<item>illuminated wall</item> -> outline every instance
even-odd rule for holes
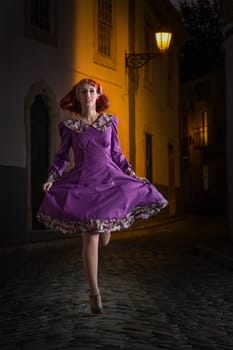
[[[130,73],[134,84],[133,90],[129,89],[129,72],[125,67],[125,52],[133,48],[137,52],[152,47],[153,36],[149,40],[145,26],[146,22],[157,23],[162,11],[165,18],[169,11],[168,22],[176,15],[171,14],[169,2],[160,0],[154,3],[141,0],[113,0],[112,23],[113,37],[111,61],[99,55],[97,44],[98,21],[97,8],[98,0],[64,0],[52,2],[51,33],[46,37],[43,32],[38,33],[28,21],[30,13],[30,1],[21,2],[10,0],[1,4],[0,18],[3,30],[1,41],[2,52],[1,61],[1,76],[4,83],[1,87],[1,119],[0,138],[3,145],[0,149],[1,183],[7,184],[2,194],[2,203],[1,212],[4,217],[2,233],[7,239],[18,238],[23,240],[31,229],[31,196],[30,169],[31,165],[30,132],[31,107],[37,95],[43,96],[47,102],[49,121],[49,160],[52,160],[60,141],[57,126],[59,121],[68,115],[59,109],[59,101],[76,82],[85,77],[91,77],[102,84],[111,104],[109,111],[119,117],[119,133],[122,149],[128,159],[133,153],[135,160],[135,169],[138,175],[144,176],[146,167],[145,146],[145,133],[152,134],[152,181],[160,186],[167,194],[169,185],[168,144],[174,145],[175,167],[174,171],[175,187],[179,187],[178,111],[178,63],[178,43],[174,41],[171,57],[156,60],[146,68]],[[130,139],[134,132],[135,144],[130,150]],[[130,129],[130,119],[133,114],[135,129]],[[135,31],[131,30],[131,21],[135,22]],[[11,187],[11,197],[7,190]],[[131,104],[128,102],[131,95]]]
[[[139,175],[146,176],[146,132],[152,136],[152,181],[169,195],[169,187],[174,186],[173,193],[180,187],[180,168],[179,145],[179,113],[178,109],[179,89],[179,69],[178,65],[179,45],[177,39],[174,35],[173,41],[168,53],[164,57],[160,57],[150,61],[143,68],[139,69],[134,73],[135,85],[135,114],[136,136],[136,170]],[[153,30],[161,21],[160,13],[153,12],[153,8],[149,5],[142,1],[136,1],[135,12],[135,52],[155,52],[155,45],[153,37]],[[169,147],[172,147],[174,154],[174,160],[172,164],[172,170],[168,157]],[[145,37],[145,27],[149,27],[147,35],[150,33],[151,39]],[[174,215],[178,208],[174,207],[171,211]],[[168,183],[172,176],[175,182]],[[177,199],[173,198],[174,202]],[[161,9],[163,5],[161,2]]]
[[[70,77],[67,73],[65,88],[67,89],[76,82],[85,77],[90,77],[98,81],[103,85],[104,91],[110,100],[110,107],[109,112],[116,114],[120,120],[119,127],[119,133],[123,150],[128,157],[128,135],[129,131],[128,126],[128,108],[127,89],[124,60],[125,49],[128,44],[127,34],[128,26],[128,14],[127,1],[113,1],[113,28],[114,32],[113,53],[113,60],[109,62],[97,57],[97,17],[97,2],[93,0],[79,1],[75,0],[73,3],[73,30],[72,41],[68,45],[73,48],[70,59],[71,70]],[[69,30],[63,34],[69,36]],[[63,40],[66,40],[64,36]]]

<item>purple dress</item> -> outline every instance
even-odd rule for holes
[[[105,113],[100,115],[92,125],[87,125],[82,120],[70,119],[60,122],[59,127],[61,138],[61,144],[52,164],[49,168],[49,179],[54,182],[50,190],[45,195],[37,215],[38,220],[44,224],[47,228],[64,233],[91,232],[98,232],[115,231],[128,228],[138,219],[145,219],[154,215],[167,206],[168,202],[158,190],[150,183],[146,183],[136,178],[130,165],[121,151],[117,131],[118,120],[115,116]],[[67,173],[63,173],[69,162],[69,153],[71,146],[74,154],[75,166]]]

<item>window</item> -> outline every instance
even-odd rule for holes
[[[98,50],[99,54],[109,57],[111,57],[111,51],[112,47],[111,43],[112,33],[112,1],[110,0],[98,0]]]
[[[200,126],[196,127],[193,127],[193,138],[194,148],[199,148],[208,146],[208,115],[207,110],[202,110],[201,113],[201,121]]]
[[[30,15],[31,23],[32,26],[37,28],[41,30],[42,31],[50,32],[50,1],[45,1],[37,0],[35,1],[31,1]]]
[[[97,14],[96,19],[96,26],[94,26],[97,37],[93,36],[96,38],[95,43],[95,56],[94,58],[95,62],[104,65],[106,65],[112,68],[115,68],[115,49],[114,26],[114,13],[113,8],[114,4],[114,0],[98,0],[98,3],[96,11]]]
[[[203,110],[201,113],[201,117],[202,123],[201,127],[202,141],[203,145],[206,146],[208,145],[208,119],[207,110]]]
[[[24,0],[25,14],[25,36],[26,36],[39,41],[56,46],[57,44],[57,32],[56,13],[57,9],[56,8],[56,0]]]

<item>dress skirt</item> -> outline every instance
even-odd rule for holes
[[[137,178],[130,165],[121,150],[117,132],[117,120],[115,116],[103,113],[91,126],[78,119],[70,119],[60,122],[59,127],[61,138],[60,146],[49,169],[49,181],[53,181],[53,186],[45,194],[37,215],[38,220],[51,230],[67,234],[87,232],[100,233],[108,231],[112,232],[130,227],[136,220],[150,218],[168,205],[168,201],[164,197],[152,184]],[[63,173],[69,162],[70,147],[74,154],[75,166],[67,173]]]

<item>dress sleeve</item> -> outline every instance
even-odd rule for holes
[[[134,171],[133,172],[132,167],[127,160],[121,150],[120,143],[119,141],[117,128],[118,124],[118,119],[115,117],[111,117],[113,118],[112,125],[112,130],[111,149],[111,155],[113,160],[117,165],[125,174],[135,177],[136,175]]]
[[[60,122],[58,127],[61,139],[60,145],[58,150],[54,157],[53,163],[49,166],[48,171],[49,176],[47,181],[55,182],[63,173],[65,169],[69,164],[70,162],[70,158],[69,153],[71,145],[71,135],[68,128],[65,126],[63,122]]]

